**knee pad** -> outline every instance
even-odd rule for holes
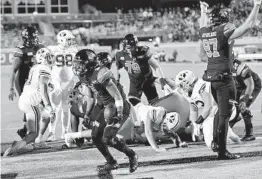
[[[111,103],[107,105],[104,110],[104,117],[106,121],[110,121],[108,120],[111,119],[117,115],[117,111],[116,107],[114,103]]]
[[[135,106],[139,103],[142,102],[138,99],[134,98],[130,98],[128,99],[130,103],[134,106]]]

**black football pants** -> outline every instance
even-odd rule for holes
[[[219,153],[224,153],[226,150],[227,136],[229,119],[232,111],[232,104],[229,103],[230,98],[235,100],[235,86],[232,77],[229,77],[223,81],[213,82],[211,82],[211,91],[215,101],[217,102],[218,106],[218,110],[215,116],[213,128],[213,139],[219,146]]]

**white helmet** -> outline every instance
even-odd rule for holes
[[[197,79],[194,74],[191,70],[184,70],[180,72],[179,72],[176,77],[175,79],[176,85],[184,90],[188,91],[190,89],[190,85],[192,87],[193,84],[196,80]]]
[[[72,33],[71,31],[67,30],[64,30],[60,31],[57,35],[57,40],[58,44],[62,45],[64,47],[71,47],[69,46],[73,45],[73,43],[72,39],[76,38],[75,37]]]
[[[36,64],[40,64],[51,65],[52,61],[51,58],[52,60],[52,55],[50,50],[46,48],[43,48],[39,49],[36,53]]]
[[[169,131],[177,131],[179,127],[180,121],[180,115],[176,112],[169,112],[171,113],[167,113],[165,118],[164,121],[164,122],[166,126]]]

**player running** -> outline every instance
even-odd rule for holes
[[[62,130],[61,139],[64,139],[64,136],[68,131],[70,123],[70,118],[69,103],[68,98],[70,90],[74,87],[74,75],[72,69],[72,61],[77,51],[77,49],[73,44],[74,35],[70,31],[66,30],[61,30],[57,35],[57,39],[58,45],[54,46],[50,46],[48,47],[51,51],[53,55],[53,63],[51,75],[52,79],[53,88],[54,88],[51,94],[51,100],[54,107],[56,113],[56,117],[55,121],[51,122],[49,128],[49,134],[46,141],[51,141],[55,140],[55,129],[57,120],[61,119],[62,123]]]
[[[236,86],[237,92],[237,101],[239,102],[240,106],[240,110],[238,110],[238,116],[240,112],[244,120],[246,133],[244,137],[240,140],[244,141],[248,141],[255,140],[255,136],[253,134],[252,116],[251,111],[248,109],[255,100],[259,94],[261,90],[261,80],[258,75],[254,72],[245,64],[236,59],[234,59],[233,64],[234,68],[233,75]],[[235,123],[239,121],[240,117],[239,117],[234,121],[230,122],[231,127],[233,127]]]
[[[123,42],[124,49],[116,53],[115,57],[118,70],[124,67],[128,73],[130,81],[130,85],[128,97],[130,102],[135,106],[137,104],[141,101],[141,98],[143,91],[149,103],[150,104],[157,100],[158,100],[158,94],[154,83],[155,79],[152,72],[151,67],[159,73],[161,80],[161,86],[164,82],[163,79],[164,75],[158,63],[154,58],[148,46],[142,46],[138,45],[138,40],[136,36],[132,34],[129,34],[124,37]],[[118,71],[117,77],[118,75],[118,80],[120,79],[120,75]]]
[[[40,42],[39,44],[38,32],[35,28],[31,27],[27,27],[27,28],[23,30],[21,34],[23,42],[23,44],[19,46],[16,47],[14,54],[13,62],[10,75],[10,92],[8,96],[9,100],[13,100],[16,95],[14,88],[14,84],[16,89],[19,96],[20,96],[23,91],[23,88],[26,81],[28,77],[30,69],[33,66],[37,50],[44,47]],[[27,132],[26,124],[22,129],[17,130],[18,135],[22,138],[24,138]],[[25,123],[26,121],[25,114],[23,120]]]
[[[232,104],[228,101],[231,99],[235,99],[235,92],[234,83],[231,70],[233,66],[233,54],[232,49],[235,39],[245,34],[256,22],[257,17],[261,2],[261,0],[254,0],[254,6],[249,16],[243,24],[237,28],[231,23],[229,21],[228,13],[223,9],[221,8],[221,4],[217,5],[212,10],[208,16],[207,12],[208,4],[204,2],[200,2],[201,12],[200,21],[200,38],[202,42],[202,46],[208,59],[207,69],[203,76],[203,80],[211,82],[211,89],[213,97],[218,104],[218,108],[217,117],[215,117],[214,125],[215,132],[214,130],[213,143],[213,151],[218,152],[218,160],[229,159],[236,159],[240,157],[230,153],[227,149],[226,142],[227,144],[227,136],[228,124],[230,116],[230,110],[228,110],[232,108]]]
[[[95,94],[98,101],[102,102],[103,106],[103,110],[98,114],[96,120],[93,122],[92,137],[93,142],[105,158],[107,162],[105,166],[101,169],[104,171],[108,171],[119,168],[117,162],[110,153],[107,147],[107,145],[111,146],[120,151],[124,153],[129,157],[130,169],[131,174],[137,169],[138,165],[138,157],[134,151],[127,146],[123,140],[117,134],[119,129],[123,126],[130,115],[130,105],[127,101],[121,85],[117,85],[117,82],[114,77],[112,72],[107,68],[99,65],[97,58],[100,58],[99,54],[96,58],[95,54],[92,50],[86,49],[78,51],[73,62],[73,70],[76,75],[80,78],[80,81],[86,83],[91,90]],[[111,58],[108,54],[107,58]],[[98,116],[103,115],[103,118]]]
[[[39,143],[49,123],[50,119],[54,119],[54,113],[51,104],[48,91],[48,85],[50,81],[51,64],[52,62],[51,60],[52,56],[49,50],[45,48],[41,48],[43,49],[38,50],[36,54],[36,64],[30,69],[29,76],[24,86],[24,88],[18,102],[19,109],[24,112],[26,116],[28,129],[28,134],[20,142],[14,141],[11,147],[5,151],[4,156],[15,154],[20,149],[26,145],[33,142]],[[38,126],[40,121],[40,132]],[[37,135],[39,131],[39,136]]]
[[[189,100],[189,101],[197,106],[197,114],[198,112],[197,118],[193,121],[196,121],[196,124],[201,124],[200,128],[198,129],[202,128],[206,145],[210,148],[211,148],[211,143],[213,139],[213,126],[215,114],[218,110],[217,105],[214,100],[212,95],[211,92],[210,82],[203,81],[203,80],[196,77],[192,71],[188,70],[184,70],[180,72],[179,72],[176,77],[176,85],[184,91],[188,94]],[[240,138],[233,132],[231,128],[229,128],[228,131],[228,138],[232,140],[233,142],[237,143],[241,143]],[[232,113],[231,118],[235,117],[235,113]]]

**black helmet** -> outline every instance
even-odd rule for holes
[[[124,37],[123,41],[123,45],[124,49],[131,49],[132,47],[136,47],[136,46],[138,42],[138,41],[137,37],[133,34],[128,34]]]
[[[221,6],[222,5],[218,5],[214,7],[210,13],[211,17],[211,21],[210,19],[212,25],[216,26],[221,24],[229,22],[229,13],[226,9],[222,9]]]
[[[25,46],[30,47],[38,46],[39,43],[38,32],[34,27],[27,27],[26,29],[22,30],[21,36]]]
[[[110,69],[112,64],[112,60],[113,61],[109,53],[105,52],[101,52],[97,54],[96,59],[98,62],[100,66],[104,66]]]
[[[73,61],[73,66],[72,66],[74,74],[78,76],[81,76],[88,72],[93,72],[93,71],[98,65],[98,64],[95,58],[96,56],[95,52],[93,50],[87,49],[83,49],[77,52]]]

